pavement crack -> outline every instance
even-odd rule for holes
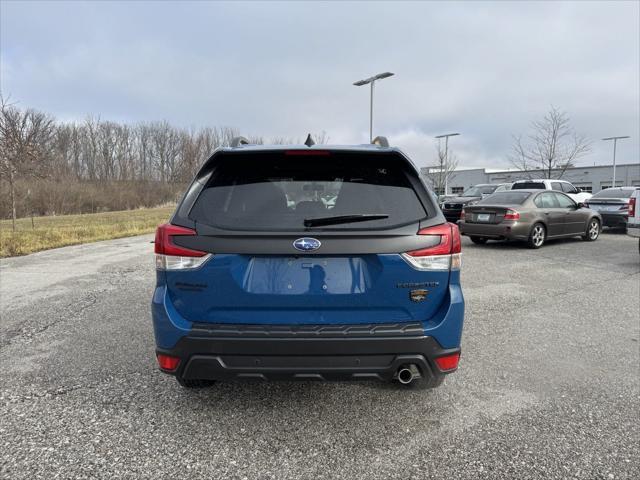
[[[104,291],[87,294],[78,301],[61,306],[61,312],[56,315],[53,321],[41,323],[32,329],[30,324],[26,323],[18,330],[9,331],[0,341],[0,351],[5,348],[21,340],[30,340],[52,328],[66,321],[79,318],[84,312],[95,305],[98,300],[98,294]]]

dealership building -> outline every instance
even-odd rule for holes
[[[489,184],[510,183],[520,179],[541,178],[546,177],[541,170],[522,171],[514,170],[504,170],[480,168],[481,169],[462,169],[452,172],[448,180],[447,194],[459,194],[469,187],[479,184]],[[595,193],[601,190],[612,186],[613,165],[596,165],[594,166],[579,166],[566,169],[560,178],[570,182],[584,191]],[[640,163],[616,164],[616,186],[640,186]],[[430,167],[421,168],[422,175],[428,179],[430,171],[435,171]],[[555,179],[561,172],[557,172]]]

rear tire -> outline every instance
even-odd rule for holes
[[[180,377],[176,377],[177,382],[184,388],[189,389],[193,389],[206,388],[211,386],[215,384],[215,380],[205,380],[189,379],[185,379]]]
[[[537,223],[533,225],[527,241],[528,248],[537,249],[544,245],[546,238],[546,230],[545,226],[541,223]]]
[[[593,241],[597,240],[601,231],[601,226],[599,221],[595,218],[588,221],[585,234],[581,237],[585,241]]]
[[[479,245],[486,244],[488,240],[487,238],[483,237],[474,236],[470,236],[471,241],[475,244]]]

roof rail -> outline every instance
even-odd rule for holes
[[[383,147],[389,147],[389,143],[387,138],[384,136],[376,136],[371,143],[378,146]]]
[[[234,137],[231,141],[230,146],[234,148],[239,147],[245,145],[249,145],[249,140],[242,136],[237,136],[239,137]]]

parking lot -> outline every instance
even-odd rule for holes
[[[463,288],[467,303],[461,368],[437,390],[424,391],[378,383],[223,383],[206,390],[186,391],[156,369],[149,305],[154,279],[150,235],[55,250],[1,261],[0,394],[0,477],[5,478],[398,478],[585,478],[636,478],[640,477],[639,377],[640,267],[637,240],[615,232],[604,232],[598,241],[589,243],[576,239],[551,242],[539,250],[528,250],[521,245],[492,243],[480,247],[463,238]]]

